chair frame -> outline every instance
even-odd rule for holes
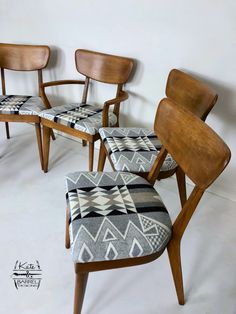
[[[225,168],[229,162],[231,155],[229,148],[215,132],[197,117],[184,108],[176,108],[176,104],[169,99],[163,99],[160,103],[156,116],[155,123],[155,131],[163,145],[148,175],[147,179],[150,183],[156,180],[160,172],[161,167],[168,153],[170,153],[178,163],[185,174],[189,176],[195,185],[189,197],[185,202],[172,227],[172,237],[167,246],[167,249],[179,305],[184,305],[185,301],[184,296],[180,249],[181,245],[181,240],[191,218],[206,188],[209,187]],[[121,260],[83,263],[75,263],[75,270],[74,314],[81,314],[85,291],[89,272],[126,267],[144,264],[153,261],[162,255],[163,251],[147,256]],[[69,221],[67,208],[66,215],[66,223],[65,244],[66,248],[70,248]],[[194,125],[194,130],[190,138],[195,142],[188,147],[188,140],[183,140],[183,137],[187,137]],[[202,149],[202,158],[195,158],[196,154],[194,146]],[[199,171],[199,165],[204,167],[204,172]],[[202,148],[208,145],[208,150],[206,153]],[[188,156],[183,152],[183,148],[188,150]],[[182,137],[181,143],[175,140]],[[193,162],[194,158],[199,160],[195,163]],[[173,137],[169,139],[170,132]],[[177,127],[176,126],[180,127],[180,131]],[[184,132],[188,128],[190,129]]]
[[[1,42],[0,47],[0,57],[1,79],[2,95],[6,95],[5,69],[15,71],[38,71],[38,79],[39,97],[40,95],[40,87],[43,82],[43,75],[42,70],[47,66],[50,55],[50,49],[48,46],[36,45],[2,44]],[[43,170],[43,161],[42,142],[41,133],[40,120],[39,116],[35,115],[26,115],[4,114],[0,114],[0,122],[5,122],[6,134],[7,139],[10,139],[9,122],[18,122],[35,123],[35,128],[41,166]]]
[[[200,81],[194,78],[182,71],[176,69],[172,69],[168,76],[166,87],[166,95],[169,99],[174,101],[178,107],[180,105],[189,110],[204,121],[205,120],[217,101],[218,95],[210,88],[204,84]],[[186,188],[186,181],[185,176],[180,167],[177,166],[176,168],[169,170],[160,172],[156,180],[164,179],[176,174],[178,188],[181,204],[182,207],[186,201],[187,197]],[[114,172],[115,170],[113,163],[107,150],[101,139],[98,166],[97,171],[103,171],[105,163],[107,157],[109,161]],[[147,172],[132,172],[147,179],[149,173]],[[154,186],[155,180],[151,182]]]
[[[123,86],[127,81],[132,70],[134,61],[132,59],[123,57],[106,54],[82,49],[78,49],[75,53],[75,59],[77,70],[80,73],[85,76],[85,80],[68,80],[54,81],[41,84],[41,96],[46,106],[50,105],[49,101],[45,92],[45,88],[54,86],[74,84],[84,85],[82,100],[81,104],[86,104],[87,102],[88,91],[90,80],[94,80],[100,82],[117,85],[116,98],[105,101],[103,105],[102,120],[102,124],[104,127],[109,125],[109,110],[110,106],[114,106],[113,112],[117,117],[117,122],[115,126],[119,126],[119,121],[120,103],[128,99],[128,93],[123,90]],[[50,137],[49,135],[50,129],[54,129],[82,139],[83,146],[85,146],[88,141],[89,143],[89,170],[92,171],[94,162],[94,142],[100,139],[99,133],[92,135],[48,120],[44,118],[41,118],[41,123],[43,126],[43,134],[44,172],[48,172],[50,141]]]

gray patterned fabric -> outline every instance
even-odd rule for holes
[[[40,97],[34,96],[12,95],[0,95],[0,114],[6,114],[27,115],[38,115],[41,111],[45,109],[45,107]]]
[[[82,104],[74,103],[75,104],[70,104],[62,106],[56,106],[51,109],[43,111],[40,115],[41,117],[55,122],[75,129],[92,135],[96,134],[102,126],[102,108],[100,108],[86,104]],[[109,125],[111,126],[115,125],[117,121],[117,117],[114,113],[110,112],[109,115]]]
[[[132,258],[149,255],[156,252],[163,250],[166,246],[171,236],[171,232],[172,224],[168,213],[159,195],[153,187],[144,179],[136,175],[130,173],[114,172],[76,172],[68,175],[66,181],[66,187],[67,191],[66,195],[69,212],[70,237],[73,262],[79,263]]]
[[[108,152],[113,163],[114,167],[116,171],[124,171],[137,173],[140,172],[149,172],[161,148],[161,144],[154,132],[152,130],[143,128],[101,128],[99,131],[102,140]],[[165,171],[174,169],[177,165],[173,158],[168,154],[162,166],[161,171]]]

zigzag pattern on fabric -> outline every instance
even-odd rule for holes
[[[67,200],[69,211],[70,236],[72,252],[74,262],[87,262],[120,259],[143,256],[162,250],[168,242],[171,234],[171,222],[167,211],[159,195],[150,183],[143,178],[131,173],[113,172],[78,172],[67,175]]]
[[[149,172],[159,152],[160,151],[153,151],[148,154],[144,154],[144,152],[128,152],[125,154],[120,153],[111,154],[110,156],[116,170],[117,171],[137,172]],[[161,171],[166,171],[174,169],[177,165],[175,161],[173,159],[170,154],[168,154],[161,168]]]
[[[106,217],[103,220],[95,237],[93,236],[85,226],[81,224],[72,245],[72,252],[73,260],[81,263],[105,260],[112,260],[126,258],[133,258],[148,255],[161,250],[165,247],[169,240],[171,232],[171,230],[159,222],[139,214],[140,225],[141,223],[141,230],[129,219],[125,232],[121,233],[117,227]]]
[[[111,186],[113,184],[125,185],[129,184],[132,182],[134,182],[140,178],[135,175],[135,174],[128,173],[114,172],[75,172],[67,175],[66,179],[67,183],[67,189],[69,190],[72,188],[69,186],[80,186],[80,188],[88,186],[99,186],[103,183],[105,186],[107,180]],[[144,182],[146,181],[143,178]]]
[[[99,132],[101,136],[102,139],[104,139],[108,137],[140,137],[138,136],[156,137],[154,131],[147,128],[137,128],[133,127],[125,128],[118,127],[112,128],[107,127],[105,128],[100,128]]]
[[[149,172],[160,150],[162,145],[153,131],[149,129],[141,128],[101,128],[99,131],[100,134],[107,151],[110,156],[111,160],[116,171],[124,171],[137,173],[142,172]],[[161,171],[168,171],[176,168],[177,164],[169,154],[168,154],[161,168]]]
[[[134,138],[126,136],[126,137],[121,138],[115,137],[110,137],[106,138],[107,144],[109,147],[112,153],[113,153],[117,151],[135,151],[133,152],[140,151],[156,151],[157,149],[148,138],[149,137],[138,137]]]

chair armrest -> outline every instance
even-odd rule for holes
[[[118,107],[116,110],[114,108],[114,112],[117,116],[118,119],[119,117],[119,107],[120,103],[128,99],[129,96],[127,92],[123,91],[120,91],[118,97],[115,98],[107,101],[104,103],[102,117],[102,123],[103,127],[107,127],[109,124],[109,117],[108,115],[109,111],[109,107],[112,105],[114,105]]]
[[[41,97],[46,108],[47,109],[51,109],[52,107],[46,95],[45,90],[46,87],[50,87],[62,85],[76,84],[80,84],[81,85],[85,84],[85,81],[83,80],[56,80],[58,81],[53,81],[47,82],[40,84],[40,89],[39,94],[40,92],[40,97]]]
[[[121,102],[127,100],[129,96],[127,92],[123,91],[120,91],[119,94],[119,96],[113,99],[109,100],[104,103],[104,108],[105,106],[110,107],[108,106],[113,105]]]

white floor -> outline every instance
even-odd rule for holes
[[[11,140],[5,140],[4,127],[0,124],[0,173],[1,177],[0,190],[1,207],[0,212],[0,313],[9,314],[66,314],[72,313],[74,276],[70,252],[64,249],[64,232],[65,214],[64,177],[69,172],[77,170],[87,170],[87,148],[73,141],[60,137],[51,145],[50,168],[48,173],[44,174],[40,168],[33,126],[11,124]],[[84,304],[83,314],[193,314],[236,314],[236,227],[236,203],[206,192],[185,234],[182,244],[182,255],[186,303],[184,307],[178,305],[166,252],[153,263],[138,267],[92,273],[89,278]],[[16,290],[11,275],[16,260],[32,262],[38,259],[43,270],[43,278],[39,290],[24,288]],[[168,208],[172,218],[178,213],[179,205],[175,179],[168,179],[158,183],[157,188]],[[109,164],[106,169],[110,170]]]

